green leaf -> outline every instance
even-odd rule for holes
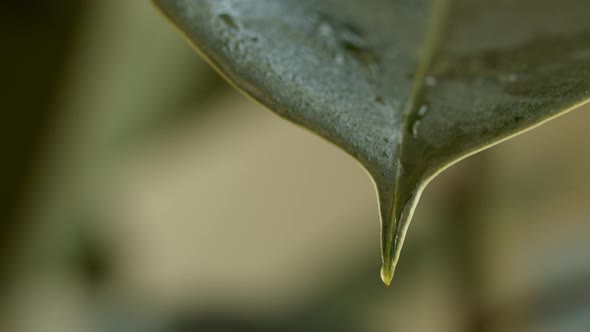
[[[238,88],[283,117],[311,130],[342,148],[357,159],[374,179],[379,199],[382,229],[382,278],[387,285],[391,281],[414,209],[425,185],[437,174],[457,161],[566,112],[590,99],[590,2],[586,0],[314,0],[155,0],[156,4],[180,29],[204,57]]]

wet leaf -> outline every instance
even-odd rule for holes
[[[339,146],[357,159],[367,170],[375,181],[379,199],[382,225],[382,278],[387,285],[391,280],[414,208],[425,185],[437,174],[455,162],[570,110],[590,99],[590,21],[587,17],[590,7],[587,0],[299,0],[154,0],[157,5],[180,29],[204,57],[238,88],[283,117],[307,128]]]

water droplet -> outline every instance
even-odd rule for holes
[[[236,23],[232,16],[224,13],[225,14],[221,14],[218,16],[225,25],[230,28],[236,30],[234,29],[239,29],[239,27]]]
[[[421,118],[425,116],[427,114],[428,110],[428,106],[427,104],[422,104],[418,110],[417,115]]]
[[[434,87],[437,83],[437,79],[433,76],[432,75],[428,75],[427,77],[426,75],[425,82],[426,86],[430,87]]]
[[[419,127],[420,129],[422,119],[426,116],[429,110],[429,108],[427,104],[422,104],[418,109],[411,125],[411,132],[413,139],[417,139],[419,132]]]
[[[419,128],[421,124],[421,121],[419,120],[415,120],[412,126],[412,135],[414,139],[417,139],[419,131]]]
[[[334,31],[333,27],[328,23],[326,22],[321,22],[318,27],[318,29],[319,33],[325,37],[330,37],[333,35]]]
[[[367,70],[374,71],[373,69],[378,61],[378,57],[375,51],[369,45],[365,38],[362,30],[352,24],[340,22],[325,15],[317,14],[315,17],[315,27],[319,35],[323,38],[327,39],[326,44],[340,47],[347,54],[358,62]],[[343,65],[345,58],[344,54],[337,54],[334,58],[335,62]]]

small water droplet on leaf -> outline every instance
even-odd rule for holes
[[[426,86],[431,87],[432,87],[436,86],[437,82],[437,80],[434,76],[430,75],[428,75],[427,77],[426,75],[425,82]]]

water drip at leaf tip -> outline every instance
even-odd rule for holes
[[[394,275],[394,271],[386,266],[385,262],[381,268],[380,275],[383,282],[387,287],[389,287],[393,278]]]

